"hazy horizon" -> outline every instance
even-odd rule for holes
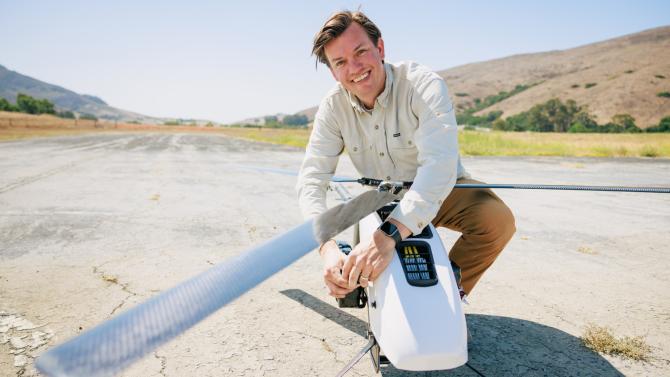
[[[310,56],[312,36],[332,12],[342,9],[357,9],[360,3],[341,1],[334,4],[260,1],[241,4],[222,4],[212,1],[196,1],[188,5],[170,1],[154,5],[122,1],[111,4],[90,4],[84,1],[67,1],[55,4],[44,0],[0,4],[0,32],[11,37],[5,42],[0,64],[11,70],[80,93],[100,97],[111,106],[152,116],[206,119],[227,123],[274,113],[293,113],[315,105],[335,82],[323,64],[315,70],[314,58]],[[411,5],[398,2],[373,2],[362,4],[362,10],[382,29],[388,61],[413,60],[437,70],[518,54],[567,49],[670,24],[670,2],[652,1],[640,4],[630,1],[584,3],[571,1],[549,4],[518,1],[510,3],[479,2],[475,4],[434,1]]]

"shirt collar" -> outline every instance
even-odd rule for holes
[[[375,106],[378,104],[385,108],[388,105],[389,99],[389,94],[391,90],[393,83],[393,74],[390,63],[384,63],[384,68],[386,73],[385,88],[379,95],[375,101]],[[369,112],[373,111],[365,108],[365,107],[356,96],[351,93],[352,92],[347,91],[348,96],[352,106],[356,111],[361,112]]]

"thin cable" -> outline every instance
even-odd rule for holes
[[[466,361],[466,364],[464,364],[477,374],[482,377],[486,377],[486,376],[473,367],[468,363]]]

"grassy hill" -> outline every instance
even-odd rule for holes
[[[599,123],[607,123],[614,114],[630,114],[636,119],[636,123],[641,129],[658,124],[661,118],[670,115],[670,98],[657,96],[662,92],[670,92],[670,27],[661,27],[600,42],[565,50],[518,55],[460,66],[437,72],[446,80],[457,109],[461,111],[474,105],[476,99],[480,100],[504,91],[510,92],[518,85],[538,84],[526,90],[480,111],[478,115],[494,111],[503,111],[503,118],[528,110],[534,105],[545,102],[552,98],[573,99],[580,105],[586,105]],[[313,119],[317,106],[299,112]]]
[[[112,107],[99,98],[94,96],[77,93],[62,87],[44,82],[8,69],[0,64],[0,96],[6,99],[10,102],[14,102],[18,93],[26,94],[39,99],[46,99],[55,104],[59,110],[68,110],[80,114],[91,114],[101,119],[121,121],[135,121],[145,123],[163,123],[162,119],[152,117]]]

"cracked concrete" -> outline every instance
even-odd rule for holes
[[[121,288],[121,290],[128,294],[127,296],[114,307],[108,316],[112,316],[127,303],[129,298],[137,296],[137,293],[131,290],[128,283],[120,283],[117,277],[113,275],[108,274],[100,270],[100,266],[93,266],[93,273],[98,275],[104,281],[108,282]]]
[[[257,166],[297,171],[303,154],[296,149],[229,139],[219,136],[159,133],[91,135],[0,143],[0,189],[0,230],[0,310],[43,327],[23,330],[0,323],[0,376],[30,375],[33,356],[250,247],[302,222],[294,194],[295,177],[252,169]],[[510,191],[496,192],[514,209],[518,233],[474,291],[465,309],[472,338],[469,363],[485,376],[542,375],[670,375],[670,317],[668,235],[670,199],[664,195]],[[337,309],[322,285],[319,257],[313,252],[122,373],[121,376],[334,376],[365,343],[365,311]],[[620,185],[670,184],[669,160],[525,158],[464,158],[464,164],[475,177],[494,183],[560,183]],[[644,363],[595,354],[581,346],[579,336],[588,322],[610,327],[617,336],[643,336],[653,348],[652,362]],[[389,367],[382,370],[383,376],[478,376],[465,366],[452,371],[411,373]],[[350,372],[353,377],[375,375],[367,355]],[[343,158],[338,174],[354,175],[350,162]],[[459,235],[441,229],[440,234],[449,246]],[[44,344],[30,351],[34,332]],[[593,253],[579,252],[580,247],[588,247]],[[361,192],[357,186],[348,186],[352,192]]]

